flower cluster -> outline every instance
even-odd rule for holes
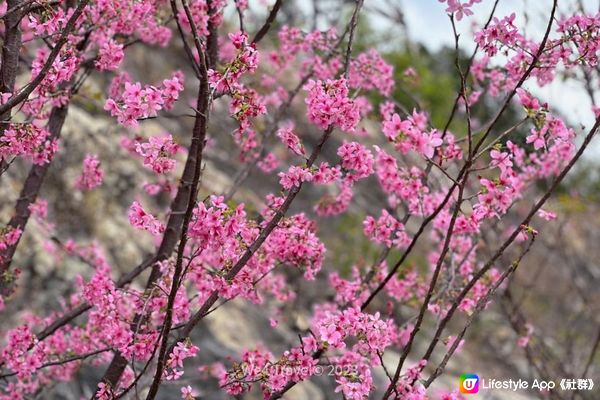
[[[88,190],[93,189],[101,185],[104,176],[104,172],[100,167],[100,162],[97,156],[92,154],[87,154],[83,161],[83,167],[82,174],[76,179],[75,186],[80,189],[86,189]]]
[[[209,21],[210,21],[217,26],[221,24],[223,19],[222,10],[226,3],[226,0],[217,0],[211,1],[201,0],[197,0],[189,3],[189,9],[194,25],[201,35],[206,36],[210,34],[208,27]],[[177,17],[184,30],[188,32],[192,31],[191,25],[186,12],[182,8],[179,12]]]
[[[280,262],[292,265],[304,271],[304,278],[308,280],[314,280],[323,263],[325,251],[325,247],[316,234],[316,224],[310,220],[303,214],[298,214],[284,220],[271,235],[265,245],[266,252]]]
[[[236,51],[236,54],[233,60],[227,64],[223,72],[212,70],[208,71],[209,82],[214,89],[220,92],[226,92],[230,91],[232,87],[239,83],[239,79],[245,74],[254,72],[258,68],[259,54],[254,44],[249,44],[247,34],[242,32],[229,33],[229,38]]]
[[[341,160],[341,165],[343,169],[349,172],[348,178],[352,181],[368,177],[373,173],[373,154],[358,142],[345,142],[338,148],[337,153]]]
[[[305,347],[301,348],[292,348],[277,359],[271,353],[260,348],[252,351],[246,350],[242,355],[241,362],[235,363],[231,369],[222,371],[219,377],[219,384],[231,395],[239,395],[250,390],[252,382],[260,381],[263,394],[267,397],[271,394],[280,390],[289,382],[299,382],[308,378],[314,374],[317,360],[313,359],[308,352],[314,349],[310,347],[312,338],[306,338]]]
[[[306,168],[302,167],[295,166],[291,166],[287,172],[281,172],[277,175],[280,177],[280,184],[285,190],[289,190],[295,187],[299,187],[302,182],[309,182],[313,180],[313,176],[310,170]]]
[[[377,243],[381,243],[388,247],[396,246],[399,247],[406,247],[410,241],[407,234],[405,233],[403,224],[395,218],[386,210],[382,210],[381,216],[376,220],[371,216],[367,216],[363,223],[363,230],[366,236],[371,240]]]
[[[473,15],[473,11],[471,9],[472,6],[477,3],[479,3],[483,0],[468,0],[463,3],[462,0],[438,0],[442,3],[447,3],[447,7],[445,11],[450,14],[454,14],[457,20],[459,21],[465,16],[469,16]]]
[[[396,149],[406,155],[411,149],[427,158],[433,158],[435,148],[439,147],[443,142],[439,133],[435,130],[428,132],[426,131],[427,123],[427,119],[424,114],[415,111],[406,120],[402,120],[399,115],[395,113],[387,120],[383,122],[383,132],[388,139],[395,144]]]
[[[359,54],[349,65],[348,84],[351,87],[366,90],[377,90],[385,96],[389,96],[394,86],[393,74],[394,70],[390,64],[386,63],[376,50],[372,49],[367,52]]]
[[[318,50],[326,51],[332,49],[338,37],[335,28],[330,29],[325,32],[317,30],[305,34],[300,28],[284,25],[277,34],[280,42],[280,51],[274,51],[270,53],[269,58],[277,69],[283,69],[295,59],[302,52],[312,55]],[[316,68],[316,64],[323,65],[323,60],[319,57],[309,57],[308,63],[312,63]],[[335,57],[331,64],[336,64],[339,70],[340,62]],[[316,73],[317,77],[322,74]]]
[[[275,40],[260,41],[261,55],[243,30],[218,38],[226,1],[192,0],[174,15],[168,1],[154,0],[90,2],[62,43],[57,41],[75,10],[63,7],[23,10],[22,42],[15,55],[22,59],[25,80],[45,74],[27,98],[9,111],[0,136],[0,176],[5,168],[23,165],[19,156],[45,168],[58,148],[57,111],[65,111],[75,94],[84,102],[91,98],[86,81],[91,70],[118,71],[107,90],[105,109],[127,129],[172,108],[183,92],[184,74],[177,71],[156,86],[132,80],[122,67],[135,67],[124,48],[140,43],[165,46],[174,32],[189,45],[194,33],[206,52],[189,54],[191,64],[202,60],[209,67],[205,108],[192,115],[212,121],[215,113],[232,117],[232,137],[239,150],[240,172],[226,196],[211,195],[212,186],[203,187],[202,199],[194,199],[191,218],[182,224],[181,200],[189,187],[188,173],[202,154],[189,154],[181,179],[172,176],[180,147],[170,134],[133,136],[126,129],[123,155],[143,158],[143,166],[160,175],[138,185],[162,207],[171,195],[173,206],[148,213],[136,199],[124,213],[133,227],[151,233],[162,249],[146,290],[117,281],[99,242],[83,243],[62,236],[48,217],[48,202],[33,194],[27,208],[47,238],[40,243],[49,260],[83,262],[93,267],[75,278],[74,288],[56,302],[56,310],[44,318],[28,311],[14,315],[18,327],[8,330],[0,354],[0,400],[29,398],[57,381],[73,380],[82,364],[105,365],[116,352],[128,362],[115,385],[99,383],[95,398],[107,400],[123,395],[126,388],[144,377],[142,364],[152,361],[164,332],[166,315],[172,315],[173,328],[196,323],[199,310],[217,310],[222,302],[237,299],[245,307],[258,307],[265,325],[282,332],[296,314],[288,312],[294,298],[312,306],[298,324],[300,341],[277,355],[265,347],[241,350],[240,361],[206,367],[230,396],[242,395],[258,384],[266,398],[314,376],[325,366],[330,367],[335,392],[348,399],[363,400],[373,394],[384,355],[402,350],[424,327],[421,320],[402,320],[421,309],[440,319],[455,311],[473,314],[502,274],[502,269],[487,268],[488,252],[480,249],[484,237],[528,239],[542,227],[558,215],[540,208],[531,212],[538,217],[515,228],[512,213],[521,214],[520,200],[542,180],[560,175],[575,152],[575,133],[550,107],[525,89],[532,80],[543,86],[562,74],[568,79],[596,70],[600,45],[600,15],[559,16],[544,48],[518,30],[516,14],[493,19],[474,35],[483,58],[476,52],[450,120],[443,132],[436,130],[438,118],[420,107],[410,113],[395,92],[394,69],[374,48],[346,58],[339,48],[346,41],[333,30],[304,32],[298,27],[282,26]],[[352,240],[327,259],[322,226],[308,216],[313,211],[320,217],[343,214],[354,204],[368,204],[368,209],[348,233]],[[398,398],[425,400],[428,395],[420,381],[428,359],[399,369],[387,392]],[[494,105],[499,98],[514,98],[524,119],[501,134],[480,119],[479,107]],[[280,182],[280,194],[248,195],[246,204],[233,195],[254,165]],[[179,380],[199,350],[188,338],[169,347],[162,380]],[[83,190],[100,186],[104,175],[97,155],[87,154],[75,186]],[[456,21],[473,14],[478,0],[440,0]],[[0,258],[14,249],[25,228],[0,227]],[[402,66],[401,77],[411,90],[419,88],[421,77],[412,66]],[[305,287],[326,269],[325,282],[317,282],[319,299],[301,299]],[[327,132],[318,147],[304,133],[308,122]],[[310,186],[309,209],[291,213],[306,186]],[[534,334],[532,325],[517,332],[519,346],[526,346]],[[221,143],[209,129],[206,147],[222,155]],[[0,286],[18,279],[17,271],[1,269]],[[238,0],[236,4],[242,28],[249,2]],[[448,350],[459,339],[444,332],[438,337]],[[0,105],[24,88],[15,86],[0,94]],[[65,320],[78,311],[85,312],[85,324]],[[508,103],[495,120],[510,123]],[[195,395],[191,386],[182,387],[181,398],[191,400]],[[353,133],[354,141],[340,139],[334,129]],[[176,265],[183,260],[184,269],[174,284]],[[54,48],[60,50],[55,60],[46,64]],[[0,14],[10,16],[5,2],[1,3]],[[446,393],[441,398],[458,400],[456,393]],[[11,298],[0,297],[1,312]],[[175,259],[177,242],[185,246]],[[374,196],[361,195],[360,190],[373,191]],[[505,222],[493,237],[491,229]],[[184,225],[187,240],[180,240]]]
[[[32,376],[38,368],[42,365],[42,361],[44,356],[45,344],[38,341],[26,325],[22,325],[8,332],[7,337],[9,341],[0,354],[0,360],[5,363],[13,371],[15,371],[20,379],[26,380]]]
[[[352,185],[347,182],[342,182],[339,188],[339,193],[334,196],[328,194],[322,197],[316,205],[315,208],[316,213],[321,216],[328,216],[339,215],[347,210],[353,197]],[[333,171],[339,172],[337,169]]]
[[[126,76],[120,76],[114,81],[111,90],[112,96],[105,103],[104,109],[110,112],[113,117],[116,117],[119,123],[127,127],[138,127],[138,120],[157,116],[158,111],[164,109],[169,110],[179,97],[179,93],[183,90],[183,75],[180,73],[176,73],[169,79],[163,80],[161,88],[150,85],[143,86],[138,82],[132,84]]]
[[[164,372],[165,379],[170,380],[176,380],[180,378],[184,373],[183,368],[183,362],[186,358],[195,357],[199,351],[199,348],[189,342],[179,342],[170,354],[168,359],[166,363],[166,368]]]
[[[39,127],[34,124],[11,124],[3,133],[0,139],[0,159],[8,160],[12,157],[27,157],[35,164],[41,165],[50,162],[54,154],[58,148],[58,141],[55,139],[50,139],[50,134],[46,129]]]
[[[114,393],[110,386],[110,384],[104,382],[100,382],[98,385],[98,389],[95,394],[95,397],[100,400],[112,400],[114,397]]]
[[[516,16],[513,12],[511,15],[500,19],[495,17],[488,27],[476,33],[475,40],[489,56],[495,55],[502,46],[512,46],[522,38],[513,22]]]
[[[255,90],[247,88],[242,85],[237,84],[233,84],[230,86],[232,99],[229,107],[231,115],[237,120],[240,126],[239,133],[247,133],[251,124],[251,119],[266,113],[266,107],[260,95]]]
[[[373,315],[361,312],[358,308],[350,308],[343,311],[334,312],[326,311],[322,314],[317,314],[313,323],[315,327],[314,331],[317,332],[317,339],[327,347],[342,348],[346,346],[345,340],[349,337],[354,337],[358,339],[358,342],[352,346],[356,349],[360,348],[366,354],[371,354],[376,355],[378,350],[381,351],[395,342],[396,338],[395,328],[392,320],[383,320],[378,313]]]
[[[70,81],[79,68],[82,57],[75,49],[69,47],[61,49],[61,57],[57,57],[54,61],[50,70],[36,90],[44,96],[49,95],[56,91],[61,83]],[[37,50],[35,57],[32,63],[32,78],[40,74],[50,53],[50,48],[43,47]]]
[[[123,45],[118,43],[113,40],[109,40],[103,43],[101,48],[99,49],[98,58],[95,63],[97,68],[100,70],[117,70],[124,58]]]
[[[376,175],[383,190],[390,195],[388,199],[391,207],[395,208],[401,200],[408,202],[409,208],[412,213],[421,214],[431,211],[428,206],[426,210],[422,207],[428,204],[427,195],[430,189],[422,182],[423,171],[415,166],[408,168],[399,168],[396,160],[392,155],[377,147],[376,149],[375,166]]]
[[[277,131],[277,135],[286,146],[289,149],[295,154],[305,156],[305,150],[297,135],[293,133],[291,126],[287,126],[283,127]]]
[[[343,77],[337,80],[317,81],[311,80],[303,87],[308,93],[305,101],[307,105],[307,115],[310,121],[322,129],[326,129],[331,126],[336,126],[345,131],[353,131],[358,123],[360,118],[357,106],[352,99],[348,97],[348,88],[346,80]]]
[[[48,212],[48,201],[44,199],[40,198],[37,199],[37,200],[28,207],[31,212],[32,216],[38,220],[38,221],[42,221],[46,219]]]
[[[144,165],[159,174],[163,173],[167,173],[171,171],[175,168],[176,161],[170,157],[177,153],[180,149],[179,145],[173,142],[173,137],[169,134],[166,135],[150,137],[147,143],[135,142],[135,151],[144,158]]]
[[[3,251],[12,246],[18,241],[23,231],[19,228],[7,227],[0,230],[0,251]]]
[[[138,201],[134,201],[130,207],[128,215],[130,224],[138,229],[145,230],[149,232],[154,235],[160,235],[164,230],[164,225],[155,217],[153,215],[146,212]]]

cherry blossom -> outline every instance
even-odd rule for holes
[[[175,160],[169,157],[175,154],[180,150],[179,145],[173,142],[173,138],[169,133],[168,135],[157,137],[150,137],[147,143],[143,143],[137,142],[135,145],[135,151],[144,158],[144,165],[151,169],[156,173],[167,173],[173,170],[176,164]]]
[[[164,225],[155,217],[144,210],[141,205],[138,201],[134,201],[131,205],[129,211],[129,221],[131,225],[139,229],[145,230],[149,232],[154,235],[158,235],[164,231]]]
[[[100,166],[100,162],[97,156],[92,154],[87,154],[83,162],[83,168],[82,173],[77,179],[75,185],[77,188],[87,190],[93,189],[101,185],[104,176],[104,172]]]
[[[345,131],[354,131],[354,130],[360,119],[356,105],[348,96],[349,93],[346,80],[342,78],[338,80],[317,81],[311,80],[303,87],[308,93],[305,101],[307,105],[307,115],[310,121],[322,129],[326,129],[330,126],[336,126]]]

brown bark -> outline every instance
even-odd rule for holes
[[[50,162],[40,165],[33,165],[26,179],[15,207],[15,213],[9,222],[7,226],[24,231],[27,223],[31,214],[29,206],[36,201],[38,195],[48,170],[50,166]],[[68,112],[68,105],[60,107],[56,107],[52,109],[48,124],[48,130],[50,134],[47,140],[54,140],[59,138],[61,133],[62,127]],[[7,271],[10,265],[15,252],[20,241],[20,237],[15,243],[0,254],[2,260],[0,263],[0,275]],[[10,288],[0,287],[4,291],[8,290],[10,293]]]
[[[15,10],[7,14],[4,20],[5,30],[4,40],[1,53],[2,57],[0,69],[0,93],[13,93],[19,64],[19,56],[22,43],[22,36],[20,28],[21,13],[18,10],[21,4],[21,0],[7,0],[7,10]],[[7,126],[11,115],[11,110],[0,113],[0,138],[2,137]],[[5,161],[0,158],[0,177],[5,169]]]
[[[22,37],[20,27],[21,13],[17,12],[12,12],[5,19],[5,31],[4,42],[2,48],[2,64],[0,68],[0,92],[5,93],[13,93],[19,62],[19,55],[22,41]],[[8,0],[8,9],[19,6],[22,0]],[[10,109],[0,115],[1,120],[4,121],[10,117]]]
[[[26,100],[31,93],[35,90],[44,79],[52,67],[53,63],[59,55],[61,50],[68,40],[69,35],[73,33],[78,19],[82,14],[85,8],[88,4],[90,0],[81,0],[79,4],[67,22],[65,27],[61,33],[60,37],[54,45],[49,55],[39,73],[24,87],[17,93],[12,96],[5,104],[0,105],[0,116],[9,111],[17,105]]]

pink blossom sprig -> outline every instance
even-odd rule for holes
[[[374,162],[374,158],[371,152],[358,142],[345,142],[338,148],[337,153],[341,160],[341,167],[348,172],[348,178],[353,181],[365,178],[371,175],[374,171],[373,166]]]
[[[352,60],[349,67],[348,80],[349,87],[367,90],[377,90],[385,96],[389,96],[394,87],[395,83],[393,77],[393,68],[390,64],[386,63],[379,53],[374,48],[366,52],[362,53]]]
[[[134,227],[143,230],[145,230],[156,236],[160,234],[164,231],[164,225],[154,216],[146,212],[138,201],[135,201],[131,204],[128,215],[130,224]]]
[[[425,115],[415,110],[406,120],[402,120],[398,114],[394,113],[390,118],[383,122],[382,130],[387,138],[394,143],[397,150],[406,155],[411,149],[425,157],[432,158],[434,154],[435,149],[442,144],[441,134],[434,130],[429,132],[426,131],[427,123],[427,119]]]
[[[445,11],[450,14],[455,15],[457,21],[462,20],[463,16],[471,16],[475,13],[471,9],[472,6],[477,3],[479,3],[483,0],[463,0],[446,0],[438,0],[442,3],[447,3],[447,7]]]
[[[100,162],[97,155],[87,154],[83,161],[83,169],[81,175],[77,179],[75,183],[76,187],[83,190],[90,190],[95,188],[101,185],[104,176],[104,172],[100,166]]]
[[[58,149],[58,140],[49,138],[50,134],[47,130],[34,124],[11,124],[4,132],[0,139],[0,159],[9,160],[13,157],[25,157],[31,160],[34,164],[41,165],[50,162],[55,153]]]
[[[300,140],[296,134],[292,130],[292,126],[286,126],[278,130],[276,134],[286,146],[290,150],[297,155],[305,156],[306,152]]]
[[[357,107],[352,99],[348,97],[349,93],[347,83],[343,77],[337,80],[317,81],[311,80],[303,87],[308,93],[305,102],[307,105],[307,118],[321,129],[326,129],[330,126],[336,126],[345,131],[353,132],[360,119]]]
[[[259,59],[259,54],[254,44],[249,44],[247,34],[242,32],[229,33],[229,38],[232,44],[235,49],[236,53],[232,61],[225,65],[223,71],[217,71],[212,69],[208,71],[209,82],[215,91],[228,93],[235,86],[239,84],[239,80],[245,74],[252,73],[257,70]]]
[[[176,165],[176,161],[171,157],[180,151],[180,146],[174,142],[171,133],[163,136],[154,136],[149,138],[147,143],[135,142],[135,151],[144,158],[144,165],[158,174],[168,173],[174,169]]]
[[[157,116],[159,111],[163,109],[168,110],[172,108],[180,93],[183,89],[183,76],[180,72],[176,72],[171,78],[163,80],[161,88],[150,85],[142,86],[139,82],[135,83],[131,83],[126,76],[120,76],[117,80],[113,81],[112,97],[107,100],[105,104],[104,109],[110,112],[111,116],[116,117],[119,123],[127,127],[138,127],[138,120]]]

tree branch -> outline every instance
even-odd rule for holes
[[[275,20],[278,12],[281,7],[283,0],[277,0],[274,5],[269,14],[264,24],[259,30],[251,41],[251,43],[257,43],[261,41],[268,32],[270,30],[271,26]]]
[[[77,20],[82,14],[90,0],[81,0],[77,7],[69,19],[58,40],[55,44],[40,72],[23,88],[16,94],[10,97],[8,101],[0,106],[0,115],[3,115],[11,110],[18,104],[27,99],[30,94],[35,90],[44,79],[51,68],[55,60],[58,56],[63,46],[67,43],[68,37],[74,30]]]

